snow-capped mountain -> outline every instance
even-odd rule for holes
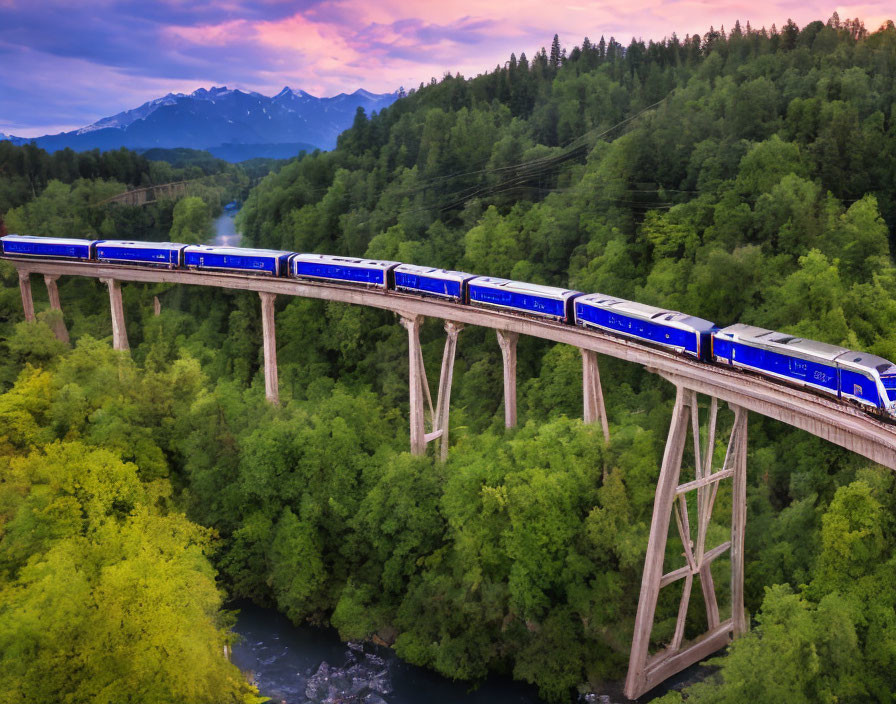
[[[330,149],[335,146],[337,136],[351,125],[358,107],[363,107],[367,113],[382,110],[397,99],[398,94],[374,94],[362,89],[326,98],[318,98],[304,91],[286,87],[273,97],[225,87],[199,88],[191,94],[170,93],[140,106],[97,121],[78,130],[35,138],[37,144],[50,152],[68,147],[80,151],[96,148],[104,150],[125,147],[138,149],[187,147],[197,149],[208,149],[224,157],[231,151],[243,158],[253,154],[252,145],[259,145],[258,154],[270,154],[272,145],[286,145],[293,147]],[[239,149],[227,150],[231,145],[239,145]],[[10,138],[17,143],[21,138]]]
[[[124,128],[139,119],[143,119],[156,110],[159,106],[174,104],[178,98],[188,97],[183,93],[174,94],[170,93],[165,96],[145,103],[137,108],[121,112],[115,115],[103,118],[89,125],[75,131],[76,134],[84,134],[106,128]]]

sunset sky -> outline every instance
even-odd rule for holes
[[[511,52],[532,54],[558,33],[564,46],[575,46],[586,36],[596,41],[603,35],[627,44],[632,37],[660,39],[671,34],[705,33],[711,25],[730,27],[737,18],[756,27],[782,24],[790,17],[801,26],[815,19],[827,20],[836,9],[842,19],[859,16],[872,31],[895,12],[892,0],[876,0],[850,5],[831,5],[813,0],[760,0],[756,2],[711,2],[707,0],[572,0],[568,2],[521,0],[490,0],[486,2],[395,0],[221,0],[213,3],[178,0],[0,0],[0,132],[29,137],[76,128],[165,94],[218,85],[273,94],[285,85],[322,96],[364,88],[378,93],[412,87],[450,70],[470,77],[503,63]]]

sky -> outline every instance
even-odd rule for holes
[[[603,35],[627,44],[633,37],[658,40],[675,32],[681,37],[749,20],[754,27],[779,25],[791,18],[801,27],[814,19],[827,20],[835,10],[842,19],[860,17],[871,31],[896,14],[893,0],[872,0],[846,5],[832,5],[812,0],[568,0],[281,0],[0,0],[0,132],[29,137],[74,129],[171,92],[191,92],[200,87],[225,86],[273,95],[285,85],[323,97],[362,88],[378,93],[413,87],[449,72],[473,77],[507,61],[511,52],[533,54],[557,33],[564,47],[579,45],[586,35],[595,42]]]

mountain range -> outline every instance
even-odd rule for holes
[[[332,97],[318,98],[304,91],[285,87],[273,97],[225,87],[199,88],[191,94],[172,93],[145,103],[138,107],[104,118],[77,130],[33,138],[24,138],[0,134],[0,140],[8,139],[19,145],[33,141],[40,147],[51,152],[66,148],[81,151],[97,148],[103,150],[116,149],[122,146],[139,151],[155,148],[187,148],[207,150],[216,156],[232,161],[240,161],[258,156],[285,158],[297,154],[300,150],[329,149],[335,147],[337,136],[351,125],[358,107],[362,107],[369,114],[387,107],[398,98],[398,93],[376,94],[360,89],[350,94],[341,93]]]

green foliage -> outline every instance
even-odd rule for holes
[[[75,442],[56,442],[22,455],[3,457],[5,481],[0,485],[0,635],[0,683],[8,700],[116,701],[122,691],[148,702],[182,701],[251,703],[262,701],[220,654],[227,637],[216,617],[222,601],[209,561],[212,533],[188,521],[184,515],[156,508],[171,489],[165,482],[142,483],[135,465],[122,462],[114,453]]]
[[[896,620],[893,580],[896,558],[892,550],[892,521],[885,517],[871,487],[860,480],[838,489],[822,520],[822,546],[817,574],[803,594],[794,594],[787,585],[767,588],[755,629],[732,645],[726,657],[711,661],[721,669],[709,681],[689,687],[686,691],[688,702],[728,702],[784,700],[800,702],[838,701],[843,702],[889,701],[893,688],[894,627]]]
[[[187,180],[192,199],[201,199],[202,205],[195,202],[179,210],[177,233],[184,233],[185,241],[201,241],[210,235],[208,218],[219,213],[226,202],[245,197],[252,179],[258,179],[257,165],[247,169],[218,160],[203,152],[171,155],[174,166],[168,162],[152,160],[124,148],[101,153],[97,150],[80,153],[67,149],[50,154],[32,144],[17,147],[4,140],[0,145],[0,231],[5,227],[8,232],[63,237],[97,237],[157,241],[167,239],[171,230],[175,201],[162,199],[139,207],[104,202],[109,198],[130,189]]]
[[[213,224],[208,206],[200,197],[191,196],[178,200],[173,211],[173,220],[170,235],[170,241],[191,244],[206,242],[213,234]]]
[[[33,234],[60,237],[92,237],[97,234],[96,211],[90,210],[93,204],[124,191],[124,185],[116,182],[92,181],[80,179],[70,186],[55,180],[49,182],[45,190],[35,199],[26,204],[8,211],[5,217],[6,225],[10,232],[21,234]]]

